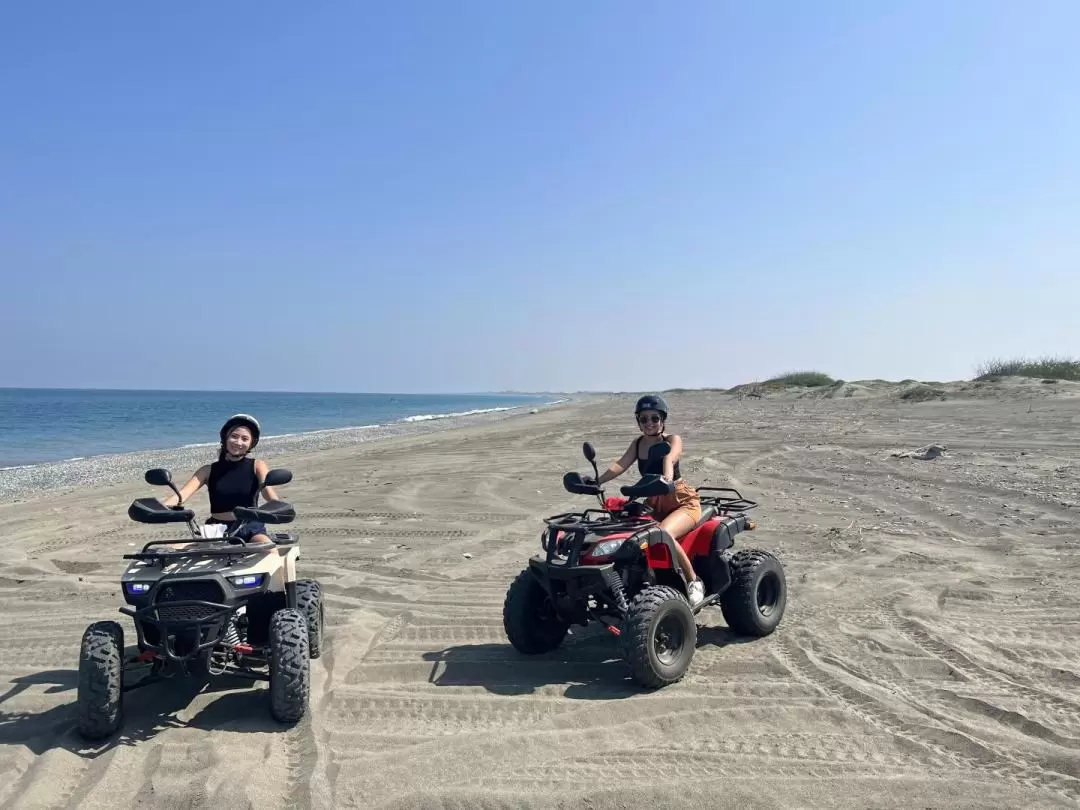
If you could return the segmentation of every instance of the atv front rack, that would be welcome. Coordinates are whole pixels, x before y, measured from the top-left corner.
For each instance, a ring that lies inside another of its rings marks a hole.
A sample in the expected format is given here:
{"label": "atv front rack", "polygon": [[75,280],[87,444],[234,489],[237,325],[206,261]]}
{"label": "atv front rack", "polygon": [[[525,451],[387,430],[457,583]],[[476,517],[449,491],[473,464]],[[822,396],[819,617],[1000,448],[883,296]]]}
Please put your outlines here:
{"label": "atv front rack", "polygon": [[265,548],[257,548],[238,546],[234,549],[181,550],[166,552],[148,552],[132,553],[123,555],[123,559],[140,560],[147,562],[165,562],[185,558],[190,559],[224,557],[240,557],[250,554],[275,550],[272,545]]}
{"label": "atv front rack", "polygon": [[293,545],[296,541],[292,535],[278,533],[274,535],[272,544],[258,544],[236,543],[227,548],[212,548],[204,549],[194,548],[157,552],[150,552],[151,547],[179,544],[215,543],[221,544],[225,538],[204,538],[176,540],[161,540],[147,542],[140,552],[123,555],[123,559],[130,559],[147,561],[176,559],[183,557],[198,558],[229,557],[270,552],[280,547]]}
{"label": "atv front rack", "polygon": [[553,530],[570,532],[575,531],[591,531],[598,532],[633,529],[642,523],[642,517],[613,518],[606,509],[587,509],[582,512],[572,512],[560,514],[544,519],[545,523]]}

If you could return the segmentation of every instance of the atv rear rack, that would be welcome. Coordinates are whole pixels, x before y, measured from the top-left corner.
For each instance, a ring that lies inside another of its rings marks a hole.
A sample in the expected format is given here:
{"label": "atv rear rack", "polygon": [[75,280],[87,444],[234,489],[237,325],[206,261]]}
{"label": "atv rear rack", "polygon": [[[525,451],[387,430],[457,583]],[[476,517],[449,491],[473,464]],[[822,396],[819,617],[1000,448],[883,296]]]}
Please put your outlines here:
{"label": "atv rear rack", "polygon": [[[723,487],[714,487],[702,486],[695,488],[703,503],[709,503],[713,505],[722,513],[737,511],[745,511],[757,507],[758,503],[744,497],[736,489]],[[706,495],[707,492],[723,492],[734,493],[734,497],[718,495]]]}

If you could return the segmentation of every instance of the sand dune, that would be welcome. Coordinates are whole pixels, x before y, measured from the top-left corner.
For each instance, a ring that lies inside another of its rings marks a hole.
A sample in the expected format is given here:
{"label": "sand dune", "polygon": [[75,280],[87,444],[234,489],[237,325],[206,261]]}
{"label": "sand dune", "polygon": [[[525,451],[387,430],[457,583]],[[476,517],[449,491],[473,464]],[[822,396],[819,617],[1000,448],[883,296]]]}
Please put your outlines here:
{"label": "sand dune", "polygon": [[[579,444],[589,438],[608,461],[633,437],[632,398],[610,398],[482,425],[271,459],[295,472],[287,496],[298,507],[303,573],[320,578],[327,596],[327,652],[314,663],[311,717],[283,732],[268,717],[264,690],[231,683],[197,694],[173,684],[130,693],[123,732],[105,745],[88,747],[72,730],[79,637],[89,621],[117,617],[122,553],[162,531],[132,524],[124,515],[131,498],[149,493],[140,481],[0,505],[5,552],[0,579],[0,807],[361,807],[366,808],[625,807],[1036,808],[1080,805],[1080,398],[1031,387],[911,403],[892,396],[738,398],[724,394],[674,393],[672,425],[688,442],[683,471],[696,484],[735,485],[760,502],[758,531],[746,540],[780,554],[788,570],[789,612],[775,635],[753,642],[730,635],[718,609],[699,615],[699,647],[687,678],[670,688],[647,693],[630,686],[610,635],[578,628],[558,652],[529,661],[513,653],[501,629],[505,588],[537,548],[542,516],[583,505],[560,488],[563,471],[585,468]],[[934,443],[948,448],[929,462],[890,455]]]}

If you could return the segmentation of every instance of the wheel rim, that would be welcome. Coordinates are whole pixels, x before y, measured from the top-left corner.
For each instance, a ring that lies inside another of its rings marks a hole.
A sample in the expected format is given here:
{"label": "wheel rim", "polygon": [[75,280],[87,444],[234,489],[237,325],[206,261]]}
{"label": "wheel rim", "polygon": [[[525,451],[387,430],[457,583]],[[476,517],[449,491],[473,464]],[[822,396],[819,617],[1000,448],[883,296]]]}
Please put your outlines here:
{"label": "wheel rim", "polygon": [[660,620],[657,624],[653,636],[653,643],[657,659],[664,665],[669,665],[675,662],[681,652],[685,637],[683,627],[677,616],[670,614]]}
{"label": "wheel rim", "polygon": [[762,578],[758,586],[756,597],[757,608],[762,616],[769,617],[777,608],[780,596],[780,584],[779,579],[775,574],[770,572]]}

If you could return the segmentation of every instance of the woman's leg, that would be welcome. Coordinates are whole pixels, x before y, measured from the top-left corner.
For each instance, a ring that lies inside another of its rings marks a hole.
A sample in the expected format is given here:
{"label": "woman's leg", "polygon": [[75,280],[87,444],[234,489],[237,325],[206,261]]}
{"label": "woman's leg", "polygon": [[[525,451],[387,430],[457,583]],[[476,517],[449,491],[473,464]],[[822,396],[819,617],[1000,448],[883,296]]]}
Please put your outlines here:
{"label": "woman's leg", "polygon": [[678,561],[686,576],[688,581],[695,581],[698,577],[687,554],[678,540],[693,528],[696,523],[692,516],[680,509],[664,517],[659,525],[675,540],[676,552]]}
{"label": "woman's leg", "polygon": [[260,522],[252,522],[244,525],[236,532],[235,537],[238,540],[242,540],[248,545],[259,545],[272,544],[266,528],[264,524]]}

